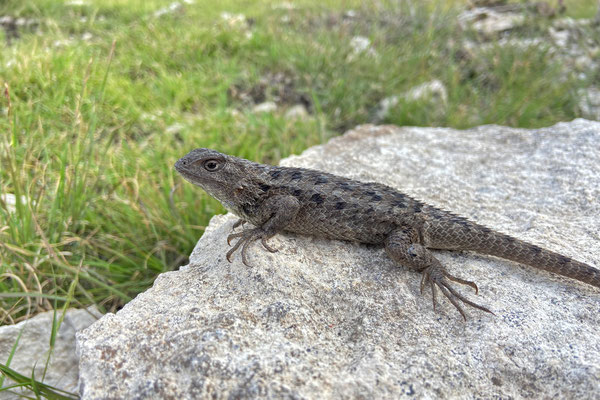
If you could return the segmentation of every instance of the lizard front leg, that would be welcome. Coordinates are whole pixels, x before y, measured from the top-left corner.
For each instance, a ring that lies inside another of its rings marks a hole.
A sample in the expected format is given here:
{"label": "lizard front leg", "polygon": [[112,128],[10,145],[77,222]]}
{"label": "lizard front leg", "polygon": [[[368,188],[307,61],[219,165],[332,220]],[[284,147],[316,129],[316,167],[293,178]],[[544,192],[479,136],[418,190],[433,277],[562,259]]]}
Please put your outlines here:
{"label": "lizard front leg", "polygon": [[[285,228],[296,216],[300,208],[300,204],[295,196],[276,195],[271,197],[264,201],[257,211],[258,219],[264,221],[260,226],[237,233],[230,234],[227,238],[228,245],[232,239],[240,238],[227,253],[226,258],[231,263],[231,256],[241,247],[242,262],[247,266],[250,266],[248,262],[246,253],[249,245],[253,242],[260,239],[262,244],[265,249],[271,252],[276,252],[277,250],[268,245],[267,240]],[[235,222],[234,227],[238,226],[243,223],[240,221]]]}
{"label": "lizard front leg", "polygon": [[390,233],[386,238],[384,243],[387,254],[394,260],[410,268],[422,273],[421,288],[421,294],[427,283],[431,287],[434,311],[436,306],[436,288],[439,288],[443,294],[457,309],[466,321],[466,316],[458,301],[459,301],[476,308],[493,314],[490,310],[469,300],[459,293],[451,286],[449,281],[455,282],[473,287],[477,293],[478,289],[475,283],[455,277],[448,273],[443,266],[433,255],[429,250],[422,245],[418,243],[418,234],[414,229],[410,228],[403,229],[401,228]]}

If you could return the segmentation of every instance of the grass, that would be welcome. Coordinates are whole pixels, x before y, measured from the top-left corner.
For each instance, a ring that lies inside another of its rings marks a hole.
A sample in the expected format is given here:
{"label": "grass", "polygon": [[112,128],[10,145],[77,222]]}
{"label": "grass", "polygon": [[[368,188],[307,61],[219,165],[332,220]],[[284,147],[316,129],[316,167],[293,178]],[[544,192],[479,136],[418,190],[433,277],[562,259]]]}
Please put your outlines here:
{"label": "grass", "polygon": [[[291,11],[267,1],[198,1],[157,17],[156,12],[171,3],[163,0],[89,0],[80,5],[50,0],[23,2],[15,0],[1,3],[0,14],[35,20],[35,27],[19,28],[18,38],[0,30],[0,115],[0,194],[15,194],[16,204],[12,207],[0,196],[0,324],[13,324],[41,311],[94,304],[104,311],[114,311],[151,285],[156,275],[183,265],[212,215],[225,211],[219,204],[178,177],[171,165],[194,147],[211,147],[250,159],[273,163],[362,123],[370,122],[379,100],[433,79],[441,79],[448,91],[447,106],[441,111],[428,102],[400,101],[383,122],[401,125],[468,127],[489,123],[532,128],[578,117],[577,89],[592,83],[564,76],[545,45],[526,49],[494,46],[476,56],[465,56],[460,43],[465,37],[473,39],[475,34],[459,30],[456,17],[464,1],[437,2],[302,0]],[[566,0],[567,12],[576,18],[595,14],[595,1]],[[377,56],[354,54],[350,42],[354,36],[368,37]],[[311,112],[309,118],[293,120],[285,117],[285,109],[303,101]],[[279,109],[271,113],[253,113],[251,100],[278,100]],[[247,21],[225,20],[220,16],[224,12],[245,14]],[[541,29],[549,22],[534,20],[524,35]],[[350,8],[357,12],[353,18],[344,13]]]}

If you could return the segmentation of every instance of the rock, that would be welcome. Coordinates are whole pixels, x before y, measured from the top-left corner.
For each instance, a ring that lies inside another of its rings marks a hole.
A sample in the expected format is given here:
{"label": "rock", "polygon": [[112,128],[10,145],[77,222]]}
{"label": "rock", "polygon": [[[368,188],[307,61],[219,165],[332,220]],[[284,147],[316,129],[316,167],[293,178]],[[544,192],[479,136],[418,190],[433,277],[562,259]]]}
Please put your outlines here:
{"label": "rock", "polygon": [[373,121],[378,123],[383,121],[389,117],[390,112],[393,108],[397,106],[400,100],[399,96],[395,95],[392,95],[381,100],[377,105]]}
{"label": "rock", "polygon": [[175,123],[171,125],[170,125],[165,129],[165,133],[170,134],[176,134],[180,132],[185,129],[185,125],[181,123]]}
{"label": "rock", "polygon": [[269,101],[261,103],[253,107],[252,111],[255,113],[269,113],[273,112],[277,110],[277,106],[276,103]]}
{"label": "rock", "polygon": [[290,119],[298,119],[303,120],[307,118],[309,114],[305,106],[301,104],[296,104],[288,109],[285,114],[285,118]]}
{"label": "rock", "polygon": [[[2,193],[0,196],[0,207],[4,206],[6,210],[10,213],[16,212],[17,198],[14,194],[10,193]],[[29,199],[25,196],[21,194],[20,199],[21,204],[28,208]],[[33,201],[32,204],[36,204]]]}
{"label": "rock", "polygon": [[480,34],[486,37],[493,37],[500,33],[512,30],[524,25],[525,21],[525,15],[521,12],[517,11],[511,7],[506,12],[501,7],[478,7],[463,11],[458,17],[458,22],[462,29],[473,29]]}
{"label": "rock", "polygon": [[428,101],[432,112],[442,113],[446,110],[448,94],[445,85],[440,81],[436,79],[411,88],[400,96],[395,95],[384,98],[379,103],[376,109],[373,121],[378,123],[384,121],[389,115],[391,110],[399,104],[401,97],[408,101]]}
{"label": "rock", "polygon": [[183,5],[179,2],[173,2],[168,5],[169,6],[163,7],[154,12],[154,17],[158,18],[164,15],[171,14],[181,10],[182,6]]}
{"label": "rock", "polygon": [[[19,340],[16,351],[9,367],[26,376],[30,376],[33,368],[37,381],[42,380],[48,354],[52,323],[54,315],[51,311],[36,315],[32,318],[14,325],[0,326],[0,362],[5,364],[17,339]],[[87,310],[73,309],[68,310],[57,334],[53,354],[43,382],[60,389],[76,393],[78,376],[78,360],[75,347],[75,333],[89,326],[102,315],[94,308],[88,308]],[[0,392],[0,400],[21,398],[16,394],[33,396],[32,392],[13,389],[13,393],[6,391]],[[6,379],[4,383],[4,387],[11,385],[13,381]],[[59,311],[56,316],[58,321],[61,315]]]}
{"label": "rock", "polygon": [[363,36],[354,36],[350,42],[350,46],[352,50],[352,54],[353,58],[358,55],[364,53],[370,56],[375,57],[377,54],[371,45],[371,40]]}
{"label": "rock", "polygon": [[600,88],[594,87],[586,89],[581,89],[578,93],[580,98],[579,107],[581,111],[582,116],[591,119],[600,120]]}
{"label": "rock", "polygon": [[288,11],[297,9],[297,6],[291,2],[289,2],[285,1],[278,4],[272,5],[272,8],[275,9],[287,10]]}
{"label": "rock", "polygon": [[362,36],[355,36],[351,39],[350,43],[350,47],[351,46],[354,53],[359,53],[367,51],[370,47],[371,44],[370,39],[367,38]]}
{"label": "rock", "polygon": [[549,27],[548,32],[555,45],[560,48],[562,48],[566,47],[569,41],[570,37],[570,32],[567,30],[559,30],[555,28],[551,27]]}
{"label": "rock", "polygon": [[[234,216],[215,216],[192,253],[189,266],[159,276],[152,287],[115,314],[109,314],[77,336],[80,359],[80,393],[83,399],[136,398],[371,398],[595,398],[600,391],[600,290],[576,281],[500,259],[463,252],[434,251],[450,272],[479,284],[479,296],[460,286],[465,295],[491,308],[496,316],[469,309],[466,323],[446,300],[434,312],[429,291],[419,294],[420,275],[390,261],[381,248],[288,234],[276,235],[269,243],[280,251],[268,254],[256,242],[249,251],[252,268],[244,266],[236,253],[231,264],[224,258]],[[430,203],[458,212],[486,225],[600,267],[600,151],[600,123],[581,119],[544,129],[528,130],[486,125],[469,130],[365,125],[281,163],[285,165],[315,168],[366,181],[383,182]]]}
{"label": "rock", "polygon": [[445,85],[440,81],[436,79],[422,84],[412,88],[406,94],[406,98],[410,100],[416,101],[423,100],[429,100],[433,99],[437,104],[445,106],[447,103],[447,91]]}
{"label": "rock", "polygon": [[[542,37],[524,37],[522,31],[515,34],[511,32],[494,41],[470,40],[463,40],[460,53],[463,57],[473,60],[480,58],[485,59],[492,57],[488,52],[497,52],[498,47],[509,47],[524,51],[547,51],[553,61],[560,65],[564,79],[570,79],[574,77],[583,80],[593,79],[600,70],[600,65],[598,61],[600,54],[600,48],[594,39],[600,31],[600,27],[593,24],[591,19],[579,19],[563,18],[552,22]],[[508,4],[512,7],[519,6],[518,4]],[[463,24],[467,23],[463,19]]]}
{"label": "rock", "polygon": [[244,14],[235,14],[227,12],[222,12],[220,15],[221,19],[231,27],[240,28],[247,28],[248,26],[247,20]]}

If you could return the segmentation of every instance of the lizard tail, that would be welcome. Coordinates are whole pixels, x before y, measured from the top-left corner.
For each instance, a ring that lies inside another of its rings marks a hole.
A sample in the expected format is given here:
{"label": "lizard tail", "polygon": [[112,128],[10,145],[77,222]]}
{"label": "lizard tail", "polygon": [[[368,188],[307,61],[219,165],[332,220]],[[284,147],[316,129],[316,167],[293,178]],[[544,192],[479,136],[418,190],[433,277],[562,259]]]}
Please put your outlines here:
{"label": "lizard tail", "polygon": [[469,249],[477,252],[491,255],[514,261],[574,279],[592,285],[596,287],[600,287],[600,270],[589,265],[529,243],[514,238],[504,234],[492,231],[483,236],[481,243],[471,243]]}

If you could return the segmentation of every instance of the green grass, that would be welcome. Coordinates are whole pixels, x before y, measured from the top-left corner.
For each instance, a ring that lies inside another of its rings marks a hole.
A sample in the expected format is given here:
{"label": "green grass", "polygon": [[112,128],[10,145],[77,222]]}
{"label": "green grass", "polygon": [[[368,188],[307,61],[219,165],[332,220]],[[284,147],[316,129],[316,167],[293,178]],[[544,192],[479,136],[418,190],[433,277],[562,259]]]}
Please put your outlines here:
{"label": "green grass", "polygon": [[[544,46],[524,50],[496,46],[475,57],[463,55],[460,42],[474,33],[458,30],[456,16],[464,2],[370,2],[331,0],[302,0],[291,10],[274,7],[279,2],[255,1],[199,1],[157,18],[154,13],[171,2],[160,0],[95,0],[78,6],[51,0],[11,1],[1,3],[0,14],[35,19],[38,28],[24,28],[7,44],[6,33],[0,30],[0,194],[14,194],[19,200],[13,210],[0,199],[0,324],[14,323],[43,310],[95,304],[105,311],[113,311],[150,286],[157,274],[183,265],[211,216],[224,209],[198,189],[182,181],[171,165],[194,147],[211,147],[258,161],[272,162],[324,141],[356,125],[370,122],[379,100],[433,79],[441,80],[449,91],[446,110],[432,109],[431,103],[400,101],[384,122],[403,125],[467,127],[491,123],[524,127],[539,127],[578,117],[576,89],[591,83],[561,77],[560,69]],[[280,107],[275,113],[254,114],[245,94],[268,100],[279,95]],[[576,18],[595,14],[595,1],[567,1],[567,12]],[[349,40],[358,35],[369,38],[377,56],[353,55]],[[284,116],[286,108],[302,100],[310,104],[310,118],[292,121]],[[222,12],[243,13],[251,22],[234,26],[220,17]],[[548,21],[532,21],[530,34]],[[348,8],[357,11],[353,19],[343,15]]]}

